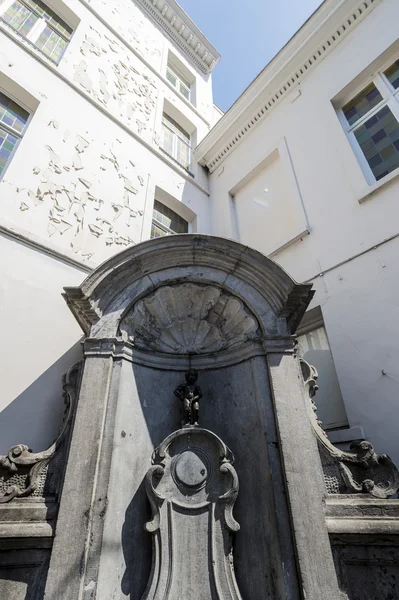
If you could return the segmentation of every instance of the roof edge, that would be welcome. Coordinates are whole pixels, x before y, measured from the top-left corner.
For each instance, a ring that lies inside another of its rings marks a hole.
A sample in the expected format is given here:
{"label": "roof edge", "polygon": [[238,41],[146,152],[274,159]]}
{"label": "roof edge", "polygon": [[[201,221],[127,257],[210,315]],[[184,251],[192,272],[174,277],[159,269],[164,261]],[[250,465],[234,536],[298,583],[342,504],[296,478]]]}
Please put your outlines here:
{"label": "roof edge", "polygon": [[305,78],[333,48],[361,22],[381,0],[326,0],[322,4],[272,60],[265,67],[195,149],[194,154],[195,160],[213,172],[240,143],[287,95],[295,91]]}
{"label": "roof edge", "polygon": [[179,46],[188,59],[204,73],[207,74],[211,72],[216,65],[220,58],[220,55],[210,42],[175,0],[135,0],[155,24],[161,27],[171,40]]}

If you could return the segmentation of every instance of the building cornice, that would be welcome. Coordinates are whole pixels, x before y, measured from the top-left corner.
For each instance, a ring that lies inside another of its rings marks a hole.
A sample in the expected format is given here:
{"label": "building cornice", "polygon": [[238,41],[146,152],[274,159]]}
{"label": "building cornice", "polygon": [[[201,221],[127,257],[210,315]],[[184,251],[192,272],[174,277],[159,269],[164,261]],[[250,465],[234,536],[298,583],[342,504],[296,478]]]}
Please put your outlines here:
{"label": "building cornice", "polygon": [[266,118],[281,101],[296,91],[304,79],[370,12],[382,0],[326,0],[286,45],[262,71],[195,149],[194,154],[195,160],[213,172],[224,160],[261,121]]}
{"label": "building cornice", "polygon": [[207,74],[211,72],[219,60],[220,55],[207,39],[186,14],[175,0],[136,0],[137,3],[146,13],[180,48],[189,60],[195,64],[201,71]]}

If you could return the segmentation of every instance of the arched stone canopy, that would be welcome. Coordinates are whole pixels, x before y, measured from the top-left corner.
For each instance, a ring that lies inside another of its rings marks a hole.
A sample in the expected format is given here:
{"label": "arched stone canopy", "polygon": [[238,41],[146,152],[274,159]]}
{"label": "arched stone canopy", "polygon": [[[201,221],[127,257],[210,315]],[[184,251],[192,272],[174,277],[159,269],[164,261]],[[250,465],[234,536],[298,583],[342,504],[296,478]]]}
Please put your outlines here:
{"label": "arched stone canopy", "polygon": [[234,241],[208,235],[186,234],[165,237],[144,242],[116,255],[101,265],[78,288],[65,288],[65,299],[88,337],[100,339],[120,336],[120,323],[136,303],[159,288],[188,282],[216,287],[224,294],[237,298],[243,303],[243,309],[257,321],[261,335],[286,336],[294,332],[312,297],[311,285],[297,283],[276,263],[255,250]]}

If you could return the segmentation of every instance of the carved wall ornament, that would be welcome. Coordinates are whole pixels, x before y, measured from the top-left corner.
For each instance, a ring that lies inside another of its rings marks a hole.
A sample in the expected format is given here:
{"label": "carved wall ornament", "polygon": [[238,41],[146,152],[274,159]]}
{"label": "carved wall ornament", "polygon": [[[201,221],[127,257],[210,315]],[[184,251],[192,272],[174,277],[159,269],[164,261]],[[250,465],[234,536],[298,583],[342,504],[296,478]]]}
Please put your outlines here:
{"label": "carved wall ornament", "polygon": [[197,427],[188,427],[170,434],[153,453],[151,466],[146,477],[146,489],[152,510],[152,518],[146,525],[146,530],[153,535],[153,562],[149,582],[142,600],[153,600],[158,597],[167,600],[183,599],[210,600],[242,600],[235,577],[232,550],[232,535],[239,530],[239,524],[234,520],[233,509],[239,487],[238,476],[233,466],[234,458],[227,446],[213,432]]}
{"label": "carved wall ornament", "polygon": [[[19,444],[12,447],[6,455],[0,457],[0,504],[9,502],[14,499],[33,495],[41,497],[55,496],[58,492],[58,488],[62,474],[62,467],[54,461],[61,449],[65,449],[65,441],[68,435],[74,412],[78,381],[80,373],[80,362],[71,368],[64,377],[63,390],[63,395],[65,406],[64,419],[59,433],[56,439],[48,449],[38,453],[33,453],[25,444]],[[51,472],[51,460],[54,464],[54,473]]]}
{"label": "carved wall ornament", "polygon": [[247,341],[257,337],[258,325],[256,320],[247,310],[242,302],[218,287],[191,283],[185,283],[177,285],[161,287],[148,296],[137,302],[121,322],[120,329],[141,349],[177,354],[205,354],[239,347]]}
{"label": "carved wall ornament", "polygon": [[[53,127],[45,133],[53,145],[45,144],[46,153],[38,156],[38,163],[33,170],[33,174],[41,180],[31,188],[15,188],[20,197],[19,210],[26,214],[26,218],[30,219],[28,211],[40,207],[43,216],[44,207],[47,212],[46,221],[39,226],[47,225],[43,232],[56,243],[68,248],[85,260],[93,259],[99,262],[116,247],[126,247],[135,244],[141,231],[141,226],[144,209],[143,171],[138,172],[132,161],[123,155],[120,140],[93,143],[94,139],[87,134],[87,139],[77,132],[65,131],[62,147],[54,136]],[[91,164],[97,164],[97,175],[93,177],[93,170],[87,166]],[[107,202],[107,191],[113,189],[112,201]],[[57,154],[53,147],[57,147]]]}
{"label": "carved wall ornament", "polygon": [[313,400],[318,388],[316,382],[318,375],[316,369],[301,358],[300,363],[305,385],[307,387],[313,410],[312,423],[317,437],[326,486],[329,493],[352,494],[356,493],[369,494],[377,498],[388,498],[397,493],[399,486],[399,473],[395,465],[386,454],[377,454],[371,443],[365,440],[352,442],[350,446],[351,452],[340,450],[331,443],[317,416],[317,408]]}

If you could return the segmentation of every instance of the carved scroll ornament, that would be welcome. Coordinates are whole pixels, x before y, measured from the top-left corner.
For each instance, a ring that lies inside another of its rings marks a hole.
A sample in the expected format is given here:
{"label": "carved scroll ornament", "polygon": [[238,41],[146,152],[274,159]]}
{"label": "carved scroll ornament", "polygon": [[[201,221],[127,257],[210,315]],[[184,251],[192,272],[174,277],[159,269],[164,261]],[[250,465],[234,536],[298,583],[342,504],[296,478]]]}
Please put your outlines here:
{"label": "carved scroll ornament", "polygon": [[[42,497],[56,493],[62,469],[57,468],[53,478],[49,472],[50,462],[56,457],[63,446],[69,430],[74,410],[78,377],[80,372],[80,363],[71,368],[64,377],[63,392],[65,407],[63,423],[57,438],[49,448],[39,453],[33,453],[27,445],[19,444],[12,447],[6,455],[0,456],[0,503],[6,503],[18,498],[34,495]],[[45,488],[47,482],[49,490],[47,495]]]}
{"label": "carved scroll ornament", "polygon": [[153,465],[149,470],[146,477],[147,494],[152,508],[152,518],[145,527],[153,536],[153,564],[147,588],[142,600],[154,600],[160,598],[167,600],[191,599],[202,600],[242,600],[234,575],[232,548],[232,534],[240,529],[233,516],[233,508],[238,492],[238,477],[233,465],[233,454],[217,436],[208,430],[189,426],[169,435],[155,451],[152,458]]}
{"label": "carved scroll ornament", "polygon": [[301,358],[300,363],[305,386],[307,387],[313,410],[312,423],[317,437],[327,490],[330,493],[351,494],[358,493],[367,494],[379,498],[387,498],[395,494],[399,488],[399,473],[395,465],[386,454],[377,454],[369,441],[354,441],[350,446],[351,452],[340,450],[330,442],[317,415],[317,408],[313,400],[318,388],[316,383],[318,376],[316,369]]}
{"label": "carved scroll ornament", "polygon": [[247,310],[241,300],[232,296],[218,287],[191,283],[160,287],[150,295],[137,302],[121,323],[120,328],[140,349],[176,354],[203,354],[236,348],[257,336],[258,322]]}

